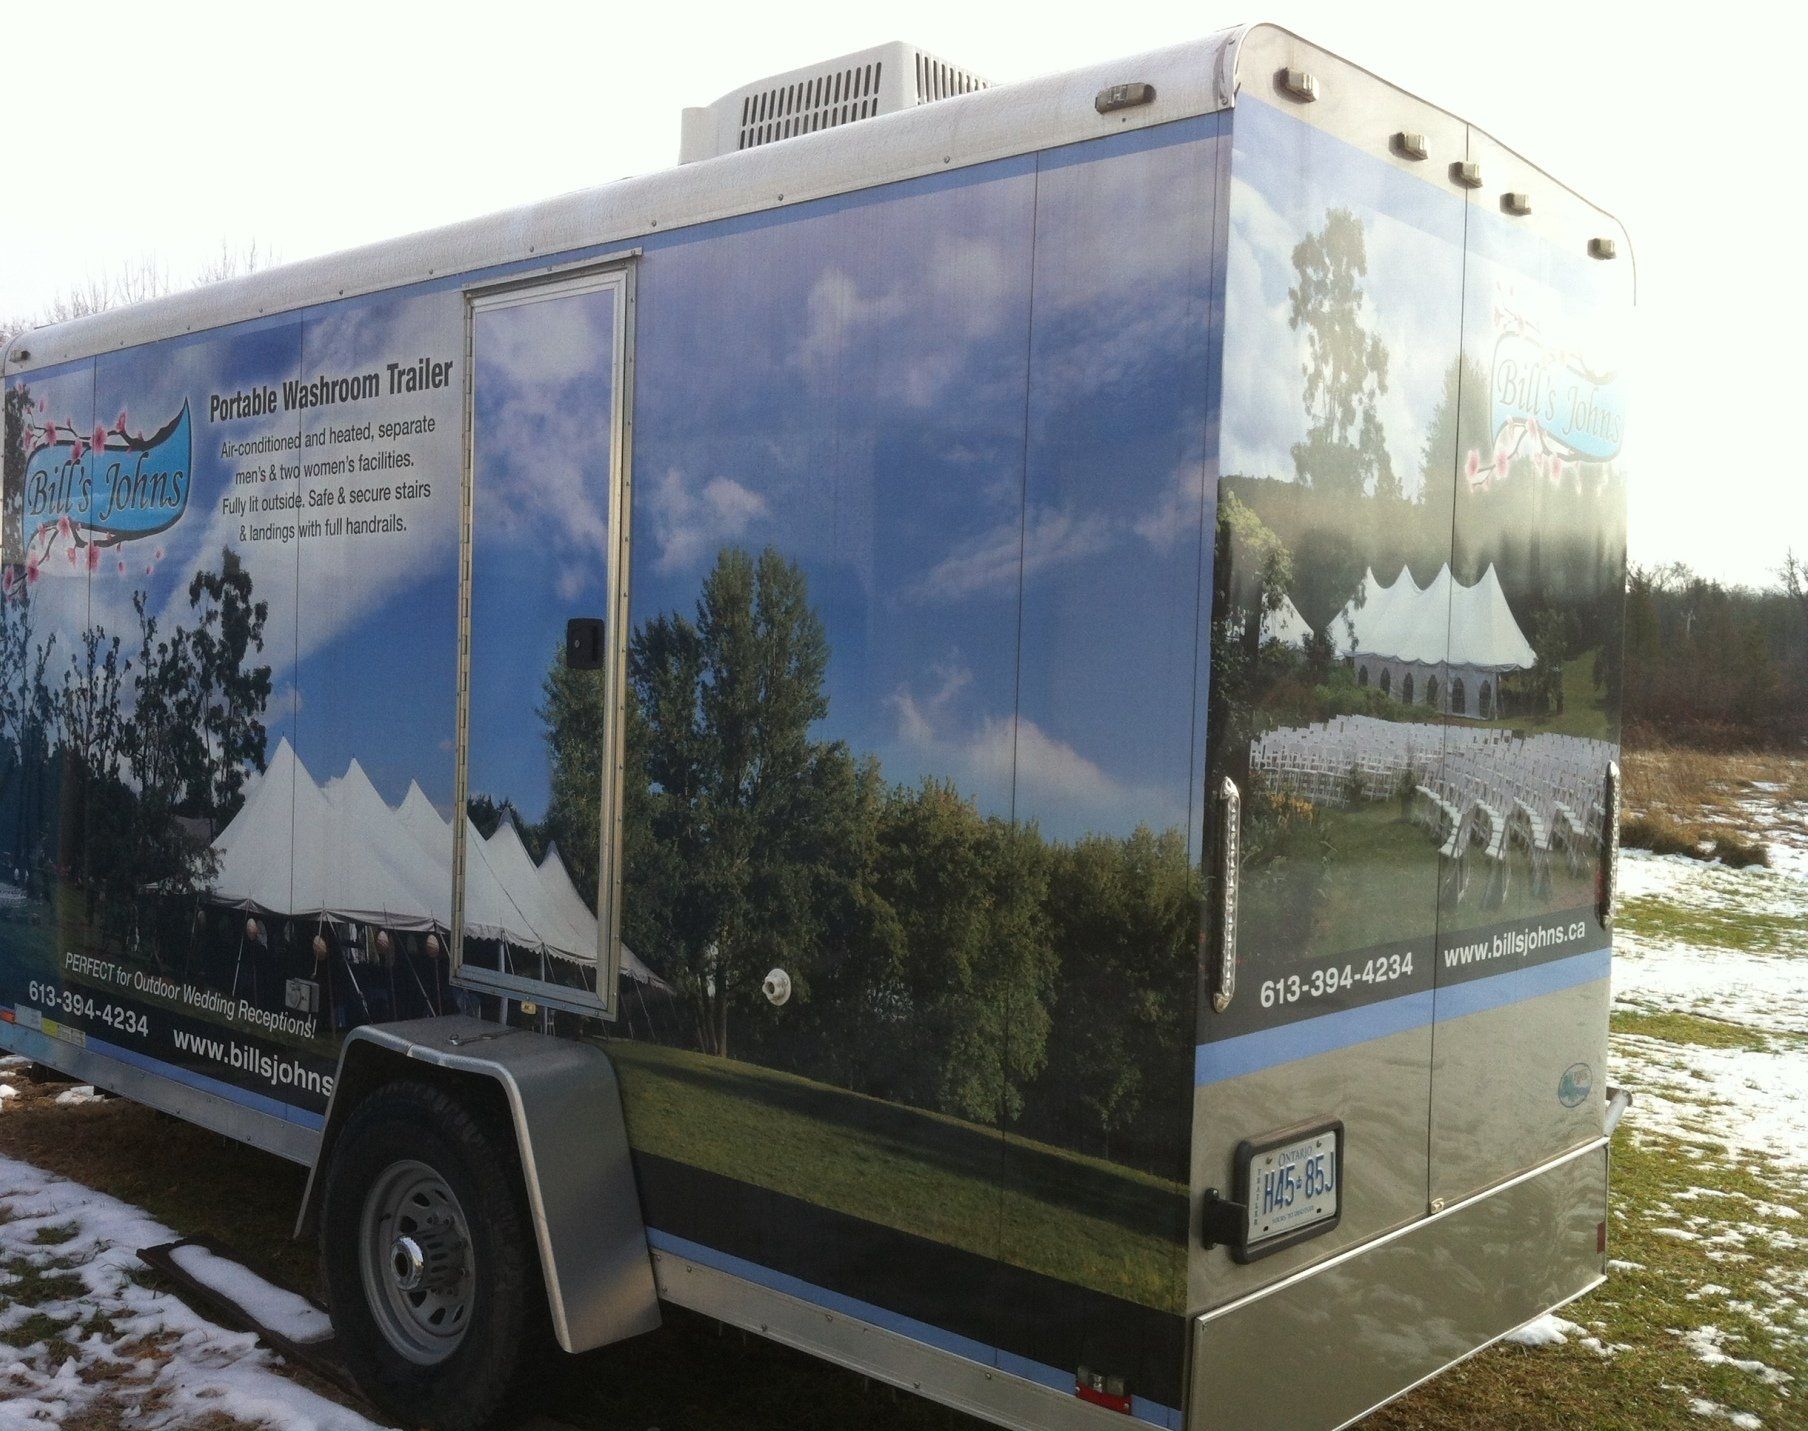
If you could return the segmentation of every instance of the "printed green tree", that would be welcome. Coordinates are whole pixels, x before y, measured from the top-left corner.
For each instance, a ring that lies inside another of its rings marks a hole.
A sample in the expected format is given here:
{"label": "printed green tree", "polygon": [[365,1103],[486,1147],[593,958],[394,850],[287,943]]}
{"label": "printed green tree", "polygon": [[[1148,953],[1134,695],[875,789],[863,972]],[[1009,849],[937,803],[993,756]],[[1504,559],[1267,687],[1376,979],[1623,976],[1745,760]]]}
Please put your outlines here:
{"label": "printed green tree", "polygon": [[[704,583],[694,618],[664,613],[645,621],[630,641],[624,836],[627,876],[623,939],[677,987],[694,1012],[696,1044],[988,1124],[1027,1115],[1026,1092],[1044,1069],[1058,963],[1048,920],[1048,847],[1037,833],[982,814],[953,786],[932,780],[915,787],[887,787],[875,759],[855,760],[841,743],[816,738],[811,730],[826,714],[827,643],[800,569],[771,549],[758,555],[725,549]],[[569,671],[556,660],[543,685],[541,709],[553,770],[545,834],[558,842],[581,885],[595,876],[605,687],[599,673]],[[760,978],[776,963],[793,977],[792,1002],[775,1010],[759,995]]]}
{"label": "printed green tree", "polygon": [[1438,401],[1428,426],[1421,456],[1422,473],[1427,490],[1450,487],[1459,472],[1466,473],[1468,452],[1475,451],[1478,464],[1490,460],[1492,443],[1492,413],[1488,375],[1479,364],[1466,356],[1457,358],[1446,368]]}
{"label": "printed green tree", "polygon": [[1291,663],[1261,640],[1263,623],[1282,608],[1297,567],[1288,547],[1248,503],[1227,492],[1219,504],[1214,571],[1216,621],[1211,650],[1212,717],[1225,774],[1247,789],[1249,749],[1264,702],[1275,682],[1287,674]]}
{"label": "printed green tree", "polygon": [[27,385],[20,383],[9,386],[5,391],[3,425],[0,429],[0,473],[6,474],[0,488],[0,560],[16,561],[22,558],[23,475],[25,468],[26,415],[33,403]]}
{"label": "printed green tree", "polygon": [[826,714],[827,641],[800,569],[770,547],[756,558],[738,549],[724,549],[702,588],[694,621],[677,614],[656,616],[634,634],[629,673],[641,720],[636,752],[650,790],[645,819],[658,859],[637,883],[681,964],[681,984],[697,1005],[705,1049],[726,1056],[730,1049],[731,1010],[751,1002],[768,967],[783,961],[802,985],[808,970],[792,967],[812,937],[812,885],[833,851],[834,785],[844,782],[849,760],[842,746],[812,741],[809,728]]}
{"label": "printed green tree", "polygon": [[252,580],[235,550],[223,548],[218,569],[197,571],[186,593],[196,620],[189,641],[207,763],[204,771],[194,773],[189,782],[189,813],[202,814],[221,827],[238,811],[248,769],[264,770],[266,729],[262,718],[272,690],[270,665],[254,663],[254,653],[262,653],[268,604],[252,598]]}
{"label": "printed green tree", "polygon": [[1305,335],[1303,399],[1308,423],[1307,438],[1291,448],[1298,479],[1307,486],[1339,495],[1400,498],[1400,483],[1391,465],[1378,408],[1379,399],[1387,393],[1389,360],[1386,345],[1364,325],[1366,246],[1361,220],[1348,209],[1328,210],[1323,228],[1303,238],[1291,253],[1296,279],[1289,291],[1289,325]]}
{"label": "printed green tree", "polygon": [[[1139,829],[1124,839],[1094,835],[1052,851],[1047,903],[1054,946],[1061,951],[1061,970],[1045,1069],[1038,1086],[1058,1122],[1097,1141],[1089,1149],[1107,1157],[1133,1152],[1132,1160],[1146,1165],[1175,1148],[1175,1130],[1184,1126],[1191,1083],[1184,1065],[1191,1046],[1191,971],[1195,967],[1202,888],[1181,832]],[[1184,1181],[1186,1170],[1163,1165],[1159,1170]],[[1123,1146],[1140,1132],[1140,1150]]]}
{"label": "printed green tree", "polygon": [[919,786],[890,791],[880,811],[872,873],[863,891],[883,916],[878,933],[892,938],[889,977],[867,988],[842,991],[876,1011],[866,1056],[877,1060],[884,1075],[874,1081],[874,1091],[976,1121],[1017,1120],[1025,1111],[1024,1089],[1043,1069],[1059,965],[1047,917],[1050,870],[1047,847],[1036,832],[984,815],[951,784],[929,779]]}

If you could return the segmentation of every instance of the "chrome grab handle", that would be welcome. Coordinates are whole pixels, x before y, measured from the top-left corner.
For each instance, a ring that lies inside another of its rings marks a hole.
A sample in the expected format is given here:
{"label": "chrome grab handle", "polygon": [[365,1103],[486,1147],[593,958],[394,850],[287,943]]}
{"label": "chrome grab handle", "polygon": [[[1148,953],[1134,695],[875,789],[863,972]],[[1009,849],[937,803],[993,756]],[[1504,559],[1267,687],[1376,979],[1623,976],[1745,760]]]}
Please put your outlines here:
{"label": "chrome grab handle", "polygon": [[1213,875],[1215,899],[1212,936],[1216,954],[1211,974],[1211,1003],[1215,1012],[1223,1013],[1229,1006],[1235,994],[1237,967],[1238,886],[1240,867],[1240,790],[1231,778],[1223,777],[1216,793],[1215,801],[1218,824]]}
{"label": "chrome grab handle", "polygon": [[1602,864],[1597,881],[1597,919],[1603,929],[1611,929],[1616,891],[1620,847],[1621,775],[1617,761],[1609,761],[1604,779],[1603,796]]}

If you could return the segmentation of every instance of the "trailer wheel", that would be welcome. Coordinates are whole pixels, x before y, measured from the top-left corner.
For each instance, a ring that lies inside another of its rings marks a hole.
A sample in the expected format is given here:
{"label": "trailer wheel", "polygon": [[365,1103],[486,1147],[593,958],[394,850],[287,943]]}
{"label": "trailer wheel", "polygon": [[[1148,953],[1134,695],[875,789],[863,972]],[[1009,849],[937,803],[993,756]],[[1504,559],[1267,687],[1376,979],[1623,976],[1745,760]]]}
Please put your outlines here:
{"label": "trailer wheel", "polygon": [[511,1140],[447,1093],[422,1083],[398,1081],[374,1092],[354,1109],[336,1143],[325,1188],[321,1220],[321,1258],[340,1351],[365,1392],[406,1425],[465,1431],[485,1425],[524,1378],[547,1344],[545,1299]]}

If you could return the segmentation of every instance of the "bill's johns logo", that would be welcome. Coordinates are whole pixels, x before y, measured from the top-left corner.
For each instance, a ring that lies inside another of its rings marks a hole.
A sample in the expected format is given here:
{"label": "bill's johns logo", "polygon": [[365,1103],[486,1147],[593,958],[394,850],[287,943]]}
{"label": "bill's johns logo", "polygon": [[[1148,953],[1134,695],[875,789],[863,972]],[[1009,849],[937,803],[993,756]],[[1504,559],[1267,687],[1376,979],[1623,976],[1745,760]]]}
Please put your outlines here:
{"label": "bill's johns logo", "polygon": [[122,411],[112,427],[81,428],[47,414],[30,430],[33,444],[27,456],[22,493],[22,537],[26,553],[37,555],[60,535],[78,545],[99,548],[162,533],[185,513],[191,487],[192,455],[190,410],[186,400],[178,414],[150,436],[128,432],[128,415]]}
{"label": "bill's johns logo", "polygon": [[1558,1100],[1566,1107],[1574,1108],[1580,1105],[1589,1095],[1592,1089],[1592,1070],[1587,1063],[1575,1063],[1566,1069],[1560,1077],[1557,1089]]}
{"label": "bill's johns logo", "polygon": [[1625,432],[1624,390],[1617,374],[1597,372],[1581,355],[1552,344],[1538,328],[1505,308],[1496,308],[1495,319],[1499,332],[1493,358],[1492,409],[1496,463],[1519,456],[1531,457],[1535,470],[1560,477],[1568,463],[1609,463],[1621,454]]}

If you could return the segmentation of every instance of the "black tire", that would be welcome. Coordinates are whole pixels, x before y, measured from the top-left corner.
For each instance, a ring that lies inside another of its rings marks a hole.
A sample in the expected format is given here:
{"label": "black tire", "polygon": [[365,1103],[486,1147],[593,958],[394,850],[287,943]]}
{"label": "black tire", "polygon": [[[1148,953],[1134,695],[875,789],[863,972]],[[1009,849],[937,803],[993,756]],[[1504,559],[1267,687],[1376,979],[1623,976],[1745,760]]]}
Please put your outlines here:
{"label": "black tire", "polygon": [[[321,1222],[321,1263],[340,1354],[370,1399],[406,1426],[448,1431],[477,1431],[530,1379],[550,1341],[546,1299],[512,1137],[444,1091],[416,1081],[384,1085],[356,1107],[336,1141],[325,1186]],[[384,1222],[374,1211],[406,1170],[421,1165],[441,1179],[463,1217],[470,1280],[458,1282],[462,1328],[454,1345],[409,1354],[387,1327],[398,1325],[398,1314],[374,1305],[368,1277],[378,1275],[367,1263],[371,1230]]]}

